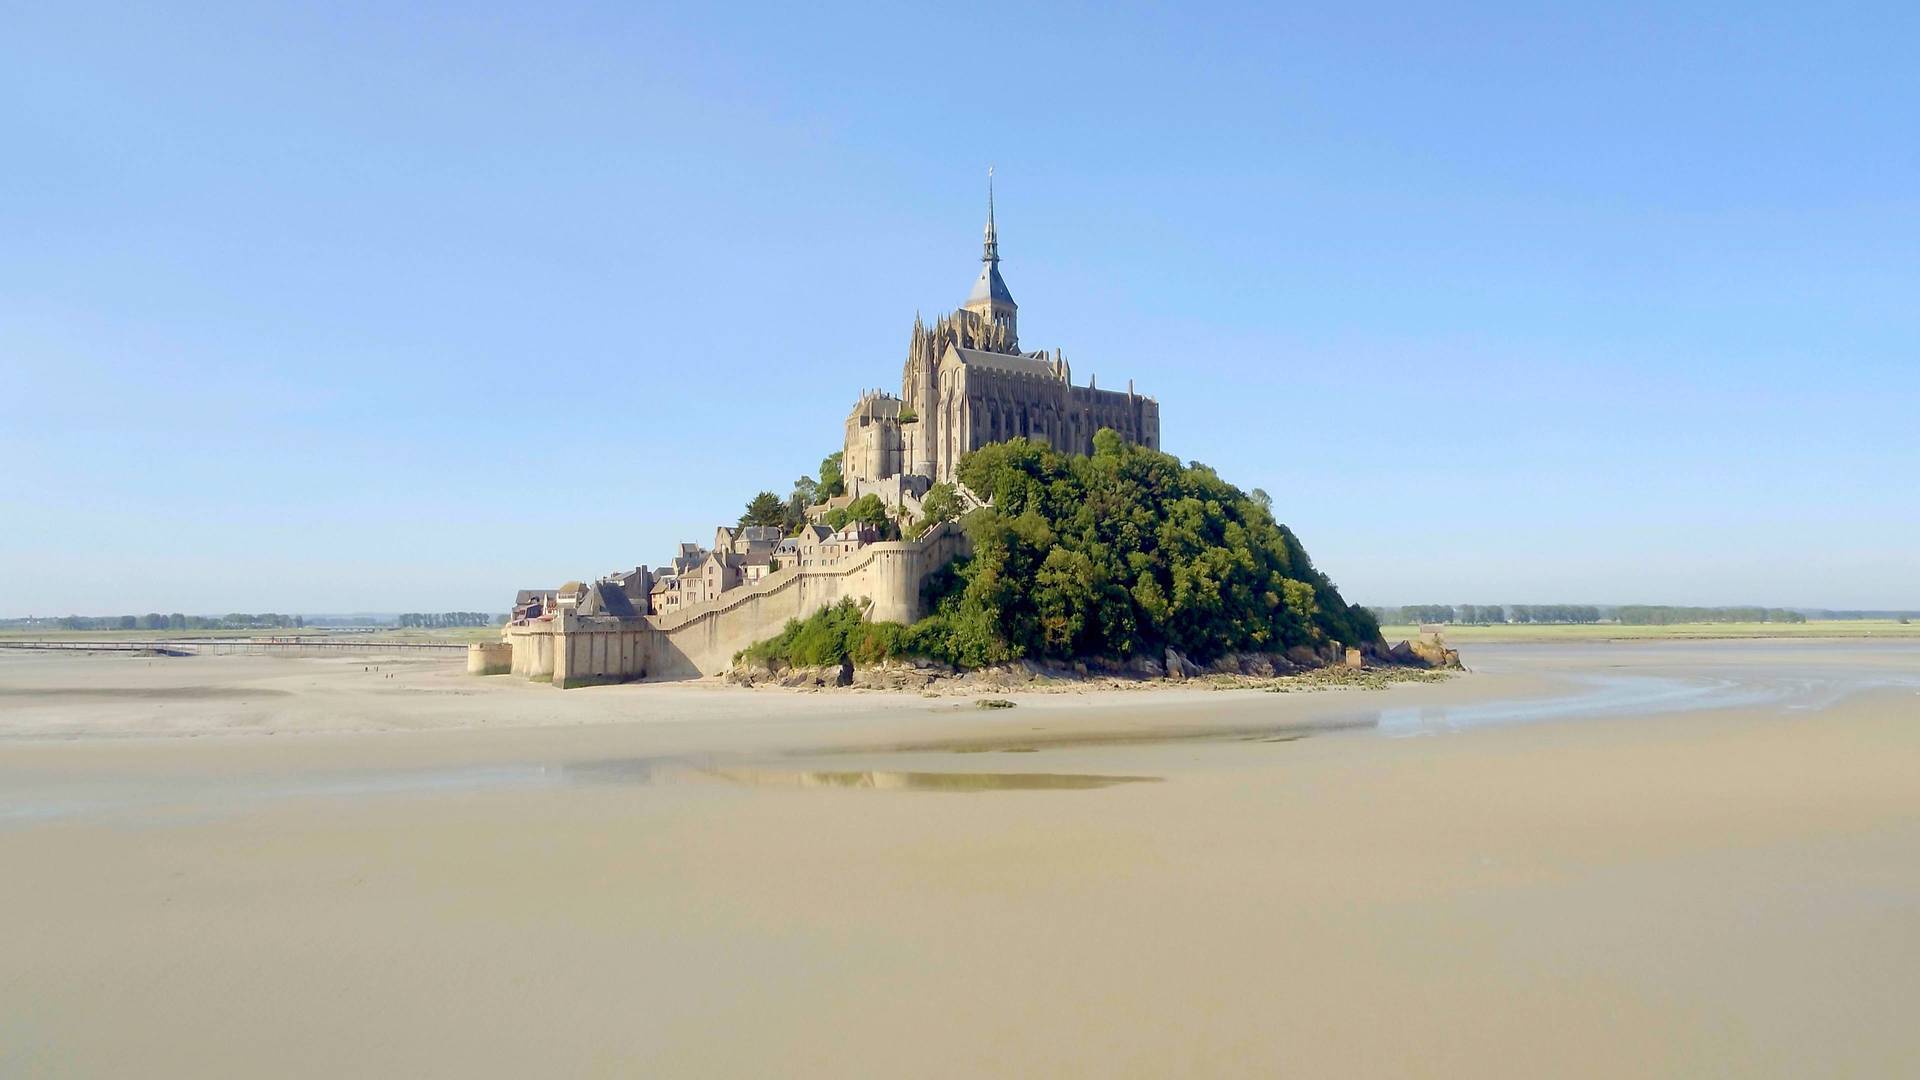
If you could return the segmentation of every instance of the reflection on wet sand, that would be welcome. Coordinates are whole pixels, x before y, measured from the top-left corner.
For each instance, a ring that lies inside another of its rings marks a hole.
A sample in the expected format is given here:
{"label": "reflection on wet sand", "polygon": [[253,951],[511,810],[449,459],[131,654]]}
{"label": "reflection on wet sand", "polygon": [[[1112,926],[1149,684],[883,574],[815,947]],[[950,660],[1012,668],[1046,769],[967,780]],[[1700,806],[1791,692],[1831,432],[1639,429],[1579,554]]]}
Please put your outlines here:
{"label": "reflection on wet sand", "polygon": [[727,768],[706,770],[705,774],[731,783],[760,788],[828,788],[952,792],[969,792],[1015,790],[1082,790],[1103,788],[1122,784],[1159,782],[1162,778],[1154,776],[1040,773],[951,772],[874,770],[860,771],[793,770],[760,768]]}
{"label": "reflection on wet sand", "polygon": [[554,765],[322,772],[259,777],[167,776],[105,784],[34,784],[0,771],[0,829],[31,826],[56,820],[134,815],[145,821],[184,820],[251,812],[268,802],[290,799],[347,799],[388,796],[438,795],[592,785],[677,786],[720,783],[766,789],[855,789],[950,792],[1049,790],[1091,790],[1123,784],[1160,781],[1158,776],[1051,773],[1017,773],[881,770],[815,770],[745,765],[716,765],[710,756],[609,759]]}
{"label": "reflection on wet sand", "polygon": [[1194,724],[1190,722],[1128,730],[1090,725],[1086,730],[1030,731],[1013,737],[988,735],[900,741],[877,745],[820,746],[806,752],[818,755],[888,753],[910,754],[931,753],[974,754],[1027,753],[1099,746],[1116,747],[1220,741],[1290,742],[1316,734],[1378,726],[1378,710],[1348,715],[1278,722]]}
{"label": "reflection on wet sand", "polygon": [[716,764],[711,758],[647,758],[611,759],[569,764],[560,768],[562,782],[596,784],[680,784],[718,781],[739,786],[776,789],[862,789],[908,791],[972,792],[1006,790],[1089,790],[1130,783],[1159,782],[1161,776],[1011,772],[957,772],[918,770],[824,770],[739,764]]}

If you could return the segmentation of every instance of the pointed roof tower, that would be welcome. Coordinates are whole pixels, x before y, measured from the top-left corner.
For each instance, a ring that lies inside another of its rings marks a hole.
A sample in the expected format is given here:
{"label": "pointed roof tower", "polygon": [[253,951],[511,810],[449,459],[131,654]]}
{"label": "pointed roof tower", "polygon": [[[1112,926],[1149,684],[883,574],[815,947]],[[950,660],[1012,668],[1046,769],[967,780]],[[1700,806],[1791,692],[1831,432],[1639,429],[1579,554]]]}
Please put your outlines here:
{"label": "pointed roof tower", "polygon": [[989,187],[988,211],[984,233],[982,269],[963,307],[995,323],[1005,326],[1010,347],[1017,347],[1016,324],[1017,306],[1000,272],[993,190],[993,170],[991,166],[988,173]]}

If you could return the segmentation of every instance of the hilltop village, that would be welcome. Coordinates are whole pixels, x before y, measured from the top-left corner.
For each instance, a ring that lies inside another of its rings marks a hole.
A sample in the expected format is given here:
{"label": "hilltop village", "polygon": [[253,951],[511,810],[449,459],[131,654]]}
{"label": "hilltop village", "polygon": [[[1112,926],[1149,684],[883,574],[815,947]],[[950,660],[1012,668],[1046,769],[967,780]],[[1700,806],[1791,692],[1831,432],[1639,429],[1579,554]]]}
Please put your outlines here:
{"label": "hilltop village", "polygon": [[590,583],[572,582],[552,590],[521,590],[516,596],[511,622],[547,619],[563,609],[577,614],[634,618],[678,613],[719,598],[727,592],[756,583],[782,569],[831,566],[882,537],[880,528],[854,521],[837,529],[809,521],[790,535],[776,525],[718,526],[710,548],[684,541],[669,562],[652,571],[645,565],[608,574]]}
{"label": "hilltop village", "polygon": [[[554,588],[520,590],[505,634],[509,643],[560,618],[630,620],[660,631],[726,605],[740,592],[813,572],[843,571],[872,556],[875,545],[925,544],[937,539],[930,528],[979,502],[955,477],[960,457],[985,445],[1022,437],[1076,454],[1092,454],[1095,433],[1108,428],[1129,443],[1159,449],[1159,403],[1128,388],[1123,391],[1073,385],[1069,364],[1061,350],[1020,351],[1018,307],[1002,275],[993,200],[990,188],[980,271],[962,306],[929,324],[917,318],[911,331],[899,395],[875,391],[862,394],[845,421],[837,484],[823,485],[818,502],[802,507],[789,527],[755,524],[717,527],[710,545],[684,541],[667,561],[651,569],[645,565]],[[951,530],[941,530],[948,547],[955,543]],[[521,657],[514,670],[530,665]]]}

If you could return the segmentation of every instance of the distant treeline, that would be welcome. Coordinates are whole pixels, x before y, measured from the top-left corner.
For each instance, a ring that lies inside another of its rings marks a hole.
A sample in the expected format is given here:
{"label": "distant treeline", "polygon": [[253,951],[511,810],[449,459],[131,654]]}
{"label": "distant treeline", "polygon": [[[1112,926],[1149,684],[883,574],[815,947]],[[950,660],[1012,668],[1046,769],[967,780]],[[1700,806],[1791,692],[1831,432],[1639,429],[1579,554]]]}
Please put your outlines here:
{"label": "distant treeline", "polygon": [[1608,610],[1592,605],[1554,604],[1534,605],[1465,604],[1461,605],[1410,605],[1397,608],[1373,608],[1376,618],[1384,624],[1421,623],[1471,624],[1477,625],[1513,623],[1597,623],[1608,617]]}
{"label": "distant treeline", "polygon": [[402,613],[396,617],[396,625],[403,628],[412,627],[434,629],[461,627],[486,627],[503,620],[501,616],[476,612],[448,612],[444,613]]}
{"label": "distant treeline", "polygon": [[1412,605],[1369,609],[1381,624],[1581,624],[1615,621],[1624,625],[1661,625],[1691,623],[1768,622],[1783,623],[1804,623],[1807,616],[1791,610],[1754,607],[1695,607],[1644,605],[1607,606],[1564,604],[1525,605],[1466,604],[1460,605]]}
{"label": "distant treeline", "polygon": [[15,629],[57,628],[63,630],[188,630],[299,628],[306,626],[301,615],[231,613],[221,616],[147,613],[140,615],[101,616],[69,616],[54,618],[21,618],[0,620],[0,627]]}
{"label": "distant treeline", "polygon": [[1624,625],[1661,625],[1685,623],[1771,622],[1776,623],[1805,623],[1806,616],[1795,611],[1754,607],[1717,607],[1713,608],[1637,605],[1625,605],[1616,609],[1616,618]]}

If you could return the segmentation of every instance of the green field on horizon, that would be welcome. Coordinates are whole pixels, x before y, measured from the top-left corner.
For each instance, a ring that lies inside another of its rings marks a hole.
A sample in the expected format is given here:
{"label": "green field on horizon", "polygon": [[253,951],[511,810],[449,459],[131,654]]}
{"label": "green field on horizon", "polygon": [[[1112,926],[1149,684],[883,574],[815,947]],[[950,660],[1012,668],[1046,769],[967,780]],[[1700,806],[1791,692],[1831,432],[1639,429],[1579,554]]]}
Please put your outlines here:
{"label": "green field on horizon", "polygon": [[[1793,638],[1920,638],[1920,622],[1902,624],[1895,620],[1810,620],[1803,623],[1689,623],[1662,625],[1624,625],[1612,623],[1574,624],[1507,624],[1473,625],[1444,624],[1441,635],[1449,642],[1514,642]],[[1418,626],[1399,624],[1382,627],[1383,638],[1391,642],[1417,636]]]}

